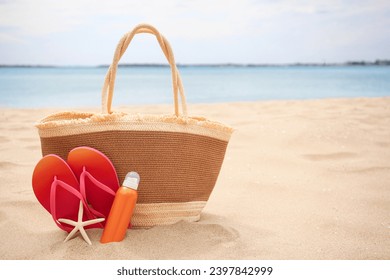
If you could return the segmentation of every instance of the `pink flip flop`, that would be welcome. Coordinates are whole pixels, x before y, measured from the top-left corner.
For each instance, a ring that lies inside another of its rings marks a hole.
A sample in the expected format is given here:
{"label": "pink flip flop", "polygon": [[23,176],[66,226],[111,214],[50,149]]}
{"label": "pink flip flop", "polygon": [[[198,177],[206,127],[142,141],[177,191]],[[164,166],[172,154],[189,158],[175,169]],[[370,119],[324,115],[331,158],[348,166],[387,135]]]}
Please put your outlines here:
{"label": "pink flip flop", "polygon": [[[73,172],[67,163],[63,159],[56,155],[47,155],[40,160],[36,166],[33,173],[32,180],[33,191],[41,205],[51,214],[53,219],[58,227],[65,231],[70,232],[73,228],[59,222],[58,219],[61,218],[77,220],[80,201],[82,201],[85,209],[84,215],[89,218],[92,216],[85,201],[79,191],[79,183]],[[101,225],[94,225],[90,227],[101,227]]]}
{"label": "pink flip flop", "polygon": [[89,210],[97,217],[107,218],[109,214],[116,192],[119,187],[119,183],[116,171],[110,160],[101,152],[95,149],[88,147],[79,147],[69,151],[67,162],[80,182],[80,193],[86,200],[89,206]]}

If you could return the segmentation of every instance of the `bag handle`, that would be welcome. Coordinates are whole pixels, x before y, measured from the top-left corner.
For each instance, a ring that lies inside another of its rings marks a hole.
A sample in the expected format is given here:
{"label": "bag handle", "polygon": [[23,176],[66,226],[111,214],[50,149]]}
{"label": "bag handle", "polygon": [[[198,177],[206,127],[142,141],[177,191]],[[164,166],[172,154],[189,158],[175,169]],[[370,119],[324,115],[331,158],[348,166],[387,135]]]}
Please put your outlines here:
{"label": "bag handle", "polygon": [[174,111],[176,116],[179,116],[178,92],[180,96],[183,116],[187,117],[187,108],[184,90],[179,72],[176,66],[174,56],[170,45],[166,38],[154,27],[148,24],[141,24],[136,26],[133,30],[125,34],[118,43],[112,62],[105,77],[102,93],[102,113],[107,114],[112,113],[111,108],[115,82],[117,68],[120,59],[125,52],[128,46],[135,35],[141,33],[147,33],[155,35],[156,38],[165,56],[169,63],[171,69],[174,101]]}

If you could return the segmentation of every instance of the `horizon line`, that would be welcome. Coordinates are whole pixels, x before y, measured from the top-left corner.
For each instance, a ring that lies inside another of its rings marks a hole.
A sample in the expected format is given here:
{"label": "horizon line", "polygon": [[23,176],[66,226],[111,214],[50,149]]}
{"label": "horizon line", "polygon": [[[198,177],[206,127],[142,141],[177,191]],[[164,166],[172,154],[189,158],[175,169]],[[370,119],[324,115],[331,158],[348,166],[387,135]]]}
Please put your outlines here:
{"label": "horizon line", "polygon": [[[282,63],[214,63],[177,63],[176,65],[179,67],[272,67],[295,66],[368,66],[372,65],[389,66],[390,64],[390,60],[386,59],[378,59],[374,61],[367,61],[363,60],[357,61],[335,62],[328,63],[308,62]],[[93,65],[62,65],[40,64],[0,64],[0,68],[73,68],[71,67],[80,68],[106,68],[110,66],[109,64]],[[169,63],[123,63],[118,65],[118,67],[169,67]]]}

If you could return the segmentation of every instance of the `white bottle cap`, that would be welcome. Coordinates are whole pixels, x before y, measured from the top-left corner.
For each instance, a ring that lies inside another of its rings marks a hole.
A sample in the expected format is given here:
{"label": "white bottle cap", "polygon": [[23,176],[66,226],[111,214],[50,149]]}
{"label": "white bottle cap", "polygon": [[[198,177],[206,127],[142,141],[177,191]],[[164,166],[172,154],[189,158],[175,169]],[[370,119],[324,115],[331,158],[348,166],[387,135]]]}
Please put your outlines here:
{"label": "white bottle cap", "polygon": [[122,185],[124,187],[130,188],[136,190],[137,190],[140,181],[140,177],[138,173],[133,171],[128,173],[127,174]]}

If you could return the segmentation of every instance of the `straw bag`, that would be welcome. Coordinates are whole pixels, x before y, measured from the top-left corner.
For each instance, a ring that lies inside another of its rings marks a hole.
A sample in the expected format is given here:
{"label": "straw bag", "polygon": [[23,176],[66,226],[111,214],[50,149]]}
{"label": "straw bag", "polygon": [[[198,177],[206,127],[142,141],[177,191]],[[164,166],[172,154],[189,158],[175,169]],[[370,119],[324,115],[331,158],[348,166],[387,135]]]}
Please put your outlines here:
{"label": "straw bag", "polygon": [[[224,157],[227,145],[233,129],[218,122],[211,121],[201,117],[188,117],[186,103],[182,81],[175,63],[174,57],[169,42],[152,26],[143,24],[135,27],[132,31],[125,34],[120,41],[116,49],[112,63],[106,75],[102,91],[102,114],[67,112],[63,112],[51,115],[40,121],[37,125],[41,142],[42,155],[56,154],[66,159],[68,152],[72,149],[79,146],[90,146],[103,152],[112,162],[116,168],[120,183],[128,172],[134,170],[140,174],[141,180],[138,191],[138,200],[132,220],[133,227],[148,227],[156,225],[171,224],[180,220],[197,221],[215,185]],[[116,74],[118,63],[134,36],[139,33],[149,33],[154,34],[170,65],[172,74],[174,105],[174,115],[131,115],[120,112],[112,112],[111,108]],[[179,96],[180,96],[182,113],[179,112]]]}

